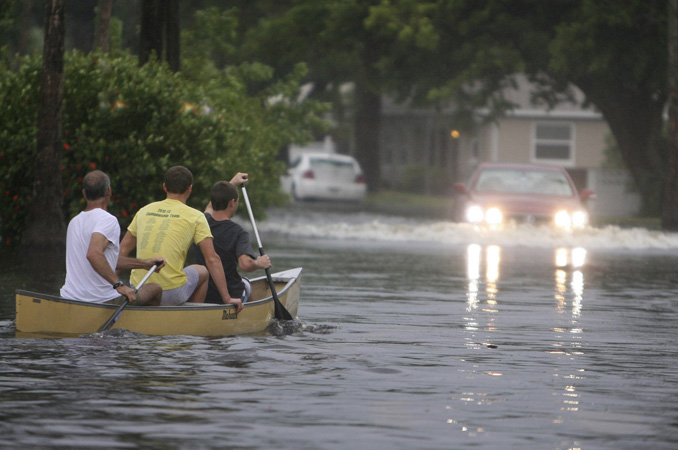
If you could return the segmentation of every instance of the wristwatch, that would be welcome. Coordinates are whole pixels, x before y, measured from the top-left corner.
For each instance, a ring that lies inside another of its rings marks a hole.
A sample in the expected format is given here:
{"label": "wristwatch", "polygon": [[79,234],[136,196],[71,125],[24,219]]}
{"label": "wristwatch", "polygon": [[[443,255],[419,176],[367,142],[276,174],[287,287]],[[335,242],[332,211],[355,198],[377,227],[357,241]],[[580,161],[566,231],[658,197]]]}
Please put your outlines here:
{"label": "wristwatch", "polygon": [[117,290],[118,287],[119,289],[119,287],[124,285],[125,284],[121,281],[119,281],[114,284],[113,285],[113,289]]}

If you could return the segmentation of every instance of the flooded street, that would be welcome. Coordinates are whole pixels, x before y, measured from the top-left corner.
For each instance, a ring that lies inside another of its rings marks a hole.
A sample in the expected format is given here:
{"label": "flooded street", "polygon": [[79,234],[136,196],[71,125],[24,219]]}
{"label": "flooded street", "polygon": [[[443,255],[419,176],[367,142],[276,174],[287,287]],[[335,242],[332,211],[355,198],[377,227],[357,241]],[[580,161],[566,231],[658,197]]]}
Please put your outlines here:
{"label": "flooded street", "polygon": [[0,448],[291,449],[417,449],[504,448],[567,449],[672,449],[678,447],[678,235],[638,229],[594,228],[574,233],[558,233],[540,226],[487,232],[445,221],[389,216],[312,204],[270,211],[267,219],[256,222],[265,248],[277,270],[303,266],[298,328],[287,334],[275,328],[262,335],[212,338],[184,336],[151,337],[114,330],[105,334],[66,339],[22,339],[14,337],[14,288],[59,290],[64,275],[15,263],[9,255],[0,256]]}

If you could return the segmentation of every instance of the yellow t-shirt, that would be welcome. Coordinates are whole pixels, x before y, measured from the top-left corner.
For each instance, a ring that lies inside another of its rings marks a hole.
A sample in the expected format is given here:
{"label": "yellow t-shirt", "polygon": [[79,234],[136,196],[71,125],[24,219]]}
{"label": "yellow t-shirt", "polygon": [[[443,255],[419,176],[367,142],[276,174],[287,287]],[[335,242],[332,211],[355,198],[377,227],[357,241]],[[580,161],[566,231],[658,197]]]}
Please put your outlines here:
{"label": "yellow t-shirt", "polygon": [[[137,238],[136,253],[137,258],[146,259],[159,256],[165,258],[167,265],[158,273],[154,273],[147,282],[160,284],[164,290],[173,289],[184,285],[187,280],[183,270],[187,254],[191,243],[197,244],[206,238],[213,238],[207,221],[203,213],[177,200],[170,199],[149,204],[139,210],[128,227],[128,231]],[[130,282],[135,286],[148,271],[142,269],[136,269],[131,272]]]}

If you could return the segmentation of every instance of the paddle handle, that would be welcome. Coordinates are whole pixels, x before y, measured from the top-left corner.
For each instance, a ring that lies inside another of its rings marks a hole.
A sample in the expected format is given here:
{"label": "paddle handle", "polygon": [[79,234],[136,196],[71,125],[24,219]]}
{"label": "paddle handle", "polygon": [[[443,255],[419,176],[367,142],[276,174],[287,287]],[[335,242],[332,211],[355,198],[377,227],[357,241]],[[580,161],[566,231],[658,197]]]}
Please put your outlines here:
{"label": "paddle handle", "polygon": [[135,292],[139,292],[138,291],[152,274],[153,274],[157,267],[158,267],[159,263],[155,263],[152,267],[142,279],[138,285],[135,289]]}
{"label": "paddle handle", "polygon": [[[99,330],[100,332],[108,330],[117,321],[121,314],[123,310],[129,303],[129,298],[125,297],[122,303],[118,308],[113,314]],[[142,279],[138,285],[135,289],[135,294],[139,290],[156,269],[160,263],[155,263],[145,276]]]}
{"label": "paddle handle", "polygon": [[256,225],[253,213],[251,207],[245,184],[242,184],[242,191],[245,201],[247,209],[252,225],[261,255],[264,255],[262,245]]}
{"label": "paddle handle", "polygon": [[[265,269],[265,271],[274,302],[274,313],[276,319],[290,320],[294,319],[287,309],[283,306],[278,297],[269,269]],[[250,203],[245,184],[242,184],[241,188],[248,212],[256,238],[259,249],[260,255],[265,255],[261,242]]]}

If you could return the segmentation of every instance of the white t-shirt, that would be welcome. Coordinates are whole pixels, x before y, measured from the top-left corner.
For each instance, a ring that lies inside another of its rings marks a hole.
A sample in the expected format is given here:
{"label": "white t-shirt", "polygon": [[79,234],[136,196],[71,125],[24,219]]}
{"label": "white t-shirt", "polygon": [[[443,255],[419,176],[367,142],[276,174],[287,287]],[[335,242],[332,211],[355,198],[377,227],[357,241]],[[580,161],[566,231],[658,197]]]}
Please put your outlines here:
{"label": "white t-shirt", "polygon": [[120,227],[116,217],[99,208],[88,211],[83,211],[70,221],[67,232],[66,265],[67,272],[65,283],[60,292],[61,296],[65,298],[100,303],[119,297],[120,295],[110,284],[93,269],[87,258],[87,253],[93,232],[100,233],[110,242],[104,251],[105,258],[114,271],[116,267],[119,253]]}

